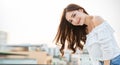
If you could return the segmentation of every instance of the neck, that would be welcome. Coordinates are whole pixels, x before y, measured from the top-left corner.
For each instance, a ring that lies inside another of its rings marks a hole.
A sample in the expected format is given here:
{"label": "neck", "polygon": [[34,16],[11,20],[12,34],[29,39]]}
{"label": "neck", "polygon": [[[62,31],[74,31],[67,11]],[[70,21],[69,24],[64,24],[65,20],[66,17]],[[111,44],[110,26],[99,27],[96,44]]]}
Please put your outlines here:
{"label": "neck", "polygon": [[89,26],[92,21],[93,17],[93,16],[86,15],[85,20],[85,24]]}
{"label": "neck", "polygon": [[93,20],[92,22],[93,16],[88,16],[88,14],[85,18],[85,24],[87,25],[88,33],[90,33],[94,27]]}

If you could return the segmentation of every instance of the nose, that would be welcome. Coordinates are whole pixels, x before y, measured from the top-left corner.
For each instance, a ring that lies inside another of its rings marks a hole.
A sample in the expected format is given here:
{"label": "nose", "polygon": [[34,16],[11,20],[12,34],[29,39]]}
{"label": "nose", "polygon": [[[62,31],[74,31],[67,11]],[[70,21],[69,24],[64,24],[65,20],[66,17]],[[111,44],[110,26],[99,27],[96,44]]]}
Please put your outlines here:
{"label": "nose", "polygon": [[77,19],[76,18],[72,18],[72,21],[75,23],[77,23]]}

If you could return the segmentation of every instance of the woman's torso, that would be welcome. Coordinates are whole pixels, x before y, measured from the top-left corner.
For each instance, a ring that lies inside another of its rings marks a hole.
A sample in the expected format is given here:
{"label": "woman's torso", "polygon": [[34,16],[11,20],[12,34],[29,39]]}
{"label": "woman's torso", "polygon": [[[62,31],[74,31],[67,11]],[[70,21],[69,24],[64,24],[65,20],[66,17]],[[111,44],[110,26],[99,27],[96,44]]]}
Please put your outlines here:
{"label": "woman's torso", "polygon": [[85,47],[83,48],[86,48],[88,50],[90,57],[95,59],[98,60],[102,60],[111,59],[119,55],[120,54],[120,50],[115,39],[113,34],[114,32],[113,28],[103,19],[101,17],[97,16],[98,17],[94,17],[93,20],[95,27],[96,28],[93,28],[89,34],[85,36],[87,36],[86,44],[84,45]]}
{"label": "woman's torso", "polygon": [[120,55],[120,50],[116,41],[113,34],[114,31],[112,27],[105,21],[95,27],[87,36],[87,38],[86,42],[85,47],[88,51],[91,58],[95,60],[99,60],[102,61],[108,59],[112,59],[117,56]]}

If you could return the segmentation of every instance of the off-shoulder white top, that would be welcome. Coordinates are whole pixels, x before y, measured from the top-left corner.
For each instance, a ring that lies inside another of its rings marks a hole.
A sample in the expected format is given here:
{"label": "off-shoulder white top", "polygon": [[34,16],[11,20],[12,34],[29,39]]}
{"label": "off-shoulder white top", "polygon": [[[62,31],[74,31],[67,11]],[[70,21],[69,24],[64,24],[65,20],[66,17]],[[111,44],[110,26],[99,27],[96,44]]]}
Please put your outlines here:
{"label": "off-shoulder white top", "polygon": [[113,35],[114,31],[113,28],[108,24],[109,23],[105,21],[105,22],[102,23],[94,28],[87,36],[87,38],[86,43],[84,47],[87,49],[89,54],[92,59],[97,60],[99,61],[100,59],[100,61],[113,59],[115,57],[119,55],[120,55],[120,50],[116,41],[114,37],[114,33]]}

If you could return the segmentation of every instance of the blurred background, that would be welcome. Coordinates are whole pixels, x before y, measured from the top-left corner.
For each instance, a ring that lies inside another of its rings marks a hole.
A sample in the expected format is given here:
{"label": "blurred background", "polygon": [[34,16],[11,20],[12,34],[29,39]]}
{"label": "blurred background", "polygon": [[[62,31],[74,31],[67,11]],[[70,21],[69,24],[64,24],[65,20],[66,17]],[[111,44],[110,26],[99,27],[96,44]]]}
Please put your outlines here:
{"label": "blurred background", "polygon": [[[69,64],[76,65],[84,65],[85,62],[89,63],[85,65],[93,65],[92,64],[92,62],[88,55],[87,50],[82,51],[84,52],[78,50],[76,53],[77,54],[69,54],[72,52],[68,50],[65,51],[65,55],[64,58],[61,58],[60,56],[59,47],[57,47],[53,41],[54,38],[57,32],[58,26],[60,22],[60,18],[63,10],[68,4],[73,3],[79,4],[81,6],[85,8],[87,12],[91,15],[98,15],[102,17],[107,21],[108,21],[115,31],[115,37],[118,44],[120,47],[120,28],[119,23],[120,25],[120,17],[119,19],[120,12],[119,14],[120,9],[119,5],[120,1],[118,0],[0,0],[0,55],[0,64],[11,64],[9,63],[17,64],[15,63],[22,64],[28,64],[26,63],[35,64],[54,64],[54,65],[58,64],[65,65]],[[23,60],[26,62],[21,62],[19,61]],[[78,64],[73,64],[76,63]]]}

